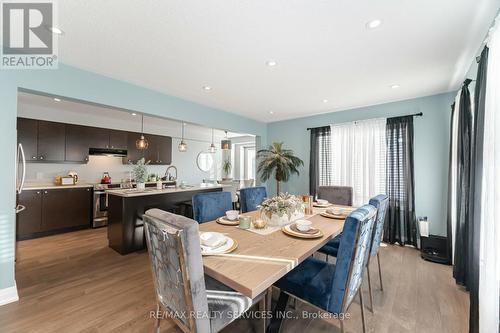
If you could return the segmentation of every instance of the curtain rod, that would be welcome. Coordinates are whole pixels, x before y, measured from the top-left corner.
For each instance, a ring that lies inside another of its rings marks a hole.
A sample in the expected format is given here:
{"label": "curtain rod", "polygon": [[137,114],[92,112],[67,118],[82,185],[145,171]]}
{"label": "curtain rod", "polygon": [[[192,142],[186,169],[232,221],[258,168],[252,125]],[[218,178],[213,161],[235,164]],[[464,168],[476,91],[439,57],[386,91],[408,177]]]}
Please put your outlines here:
{"label": "curtain rod", "polygon": [[[418,117],[423,116],[423,112],[420,112],[418,113],[406,115],[404,115],[401,117],[407,116],[411,116]],[[307,130],[315,129],[317,128],[326,127],[324,126],[321,126],[317,127],[307,128]],[[391,118],[397,118],[395,117],[388,117]],[[367,118],[366,120],[368,120]],[[356,120],[355,122],[357,122]]]}

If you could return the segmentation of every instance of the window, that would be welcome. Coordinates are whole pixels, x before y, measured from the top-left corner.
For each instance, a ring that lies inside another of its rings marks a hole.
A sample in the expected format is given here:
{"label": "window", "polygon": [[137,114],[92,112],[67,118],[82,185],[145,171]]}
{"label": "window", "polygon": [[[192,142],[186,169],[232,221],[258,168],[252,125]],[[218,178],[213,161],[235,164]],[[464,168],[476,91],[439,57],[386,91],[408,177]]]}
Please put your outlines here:
{"label": "window", "polygon": [[331,185],[350,186],[353,188],[353,205],[359,206],[367,203],[372,196],[386,192],[386,119],[372,119],[369,120],[331,125]]}

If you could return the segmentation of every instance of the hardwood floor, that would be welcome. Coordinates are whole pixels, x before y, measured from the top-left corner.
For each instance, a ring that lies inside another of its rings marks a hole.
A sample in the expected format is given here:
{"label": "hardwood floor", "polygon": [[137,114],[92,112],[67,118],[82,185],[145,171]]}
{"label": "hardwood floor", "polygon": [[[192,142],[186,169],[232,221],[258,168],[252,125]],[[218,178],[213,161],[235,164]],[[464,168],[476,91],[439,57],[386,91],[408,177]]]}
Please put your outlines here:
{"label": "hardwood floor", "polygon": [[[155,297],[147,252],[141,252],[122,256],[107,247],[106,229],[82,231],[19,242],[16,271],[16,277],[20,301],[0,307],[0,329],[1,333],[14,332],[153,332],[154,321],[148,314],[155,309]],[[381,247],[381,255],[385,292],[379,290],[376,262],[371,264],[375,314],[367,313],[368,332],[468,332],[468,295],[456,286],[451,276],[451,267],[427,262],[421,259],[416,250],[395,246]],[[338,332],[338,322],[329,319],[286,319],[280,332]],[[361,318],[358,303],[353,303],[349,310],[352,315],[345,325],[347,332],[361,332]],[[256,324],[250,320],[239,320],[227,327],[224,332],[252,332]],[[171,321],[162,320],[162,332],[180,332]],[[297,302],[295,313],[301,318],[303,311],[315,312],[308,305]],[[365,284],[365,302],[369,304],[367,288]]]}

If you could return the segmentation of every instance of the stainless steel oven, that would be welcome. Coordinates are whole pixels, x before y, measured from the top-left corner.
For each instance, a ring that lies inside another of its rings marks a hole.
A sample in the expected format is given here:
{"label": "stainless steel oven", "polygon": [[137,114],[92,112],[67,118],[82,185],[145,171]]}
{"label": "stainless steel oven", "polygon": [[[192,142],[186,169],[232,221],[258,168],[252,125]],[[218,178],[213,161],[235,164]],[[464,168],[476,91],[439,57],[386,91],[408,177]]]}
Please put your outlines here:
{"label": "stainless steel oven", "polygon": [[94,184],[93,203],[93,227],[95,228],[107,225],[108,219],[108,196],[105,190],[108,188],[108,184]]}

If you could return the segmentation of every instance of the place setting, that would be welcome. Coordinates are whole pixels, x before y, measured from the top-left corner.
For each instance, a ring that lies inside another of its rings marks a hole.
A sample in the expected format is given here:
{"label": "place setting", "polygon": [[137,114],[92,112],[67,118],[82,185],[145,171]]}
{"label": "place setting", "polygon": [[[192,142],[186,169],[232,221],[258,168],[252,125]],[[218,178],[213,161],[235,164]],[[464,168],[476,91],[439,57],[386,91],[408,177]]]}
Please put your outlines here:
{"label": "place setting", "polygon": [[280,229],[286,234],[295,237],[300,238],[313,239],[323,237],[323,232],[319,229],[313,227],[311,221],[303,219],[300,219],[292,223],[285,226]]}
{"label": "place setting", "polygon": [[216,232],[200,232],[200,238],[201,252],[203,256],[212,255],[225,254],[233,252],[238,246],[237,241],[227,236],[222,233]]}
{"label": "place setting", "polygon": [[226,215],[218,218],[216,222],[222,225],[231,226],[238,226],[240,222],[239,219],[239,211],[237,210],[230,210],[225,212]]}
{"label": "place setting", "polygon": [[316,202],[313,203],[313,207],[318,208],[327,208],[333,205],[327,200],[321,199],[317,199]]}
{"label": "place setting", "polygon": [[320,213],[321,216],[333,219],[344,219],[351,213],[353,209],[340,207],[330,207],[332,208],[327,208],[325,211]]}

